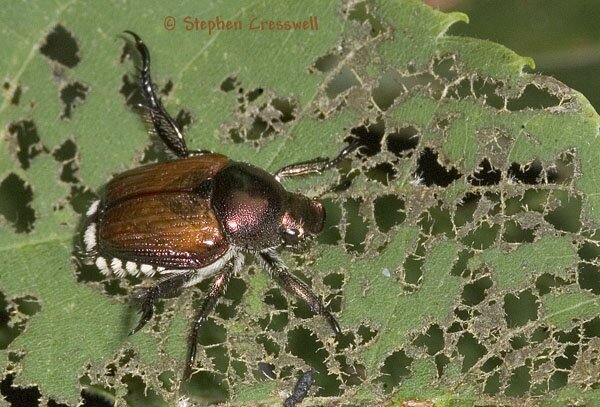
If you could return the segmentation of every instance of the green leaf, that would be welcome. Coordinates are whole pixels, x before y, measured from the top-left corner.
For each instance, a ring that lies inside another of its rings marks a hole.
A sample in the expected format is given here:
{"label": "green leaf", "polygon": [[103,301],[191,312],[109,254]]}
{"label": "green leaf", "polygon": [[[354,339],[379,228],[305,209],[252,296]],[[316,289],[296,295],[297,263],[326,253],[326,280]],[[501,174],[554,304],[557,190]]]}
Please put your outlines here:
{"label": "green leaf", "polygon": [[[538,398],[549,404],[599,403],[597,388],[599,327],[600,181],[596,172],[599,118],[582,95],[551,78],[523,72],[533,61],[491,42],[445,34],[450,25],[468,21],[464,13],[440,14],[414,0],[351,2],[314,2],[214,2],[202,9],[193,1],[175,6],[157,2],[112,3],[70,2],[7,5],[0,10],[4,57],[0,61],[4,90],[0,111],[3,135],[0,151],[0,305],[0,345],[5,383],[38,389],[43,398],[76,405],[84,393],[100,394],[119,405],[172,405],[183,397],[197,403],[280,404],[303,372],[312,367],[317,384],[310,394],[316,404],[396,403],[408,400],[433,400],[442,405],[525,403]],[[336,341],[325,322],[297,300],[283,294],[251,258],[201,332],[197,372],[189,383],[180,383],[189,321],[209,284],[205,282],[177,297],[159,301],[154,319],[138,334],[127,336],[138,316],[131,300],[137,286],[153,284],[136,278],[103,278],[94,267],[83,265],[78,250],[87,207],[113,175],[163,156],[149,137],[134,105],[138,60],[121,31],[128,29],[139,33],[152,52],[152,75],[165,105],[174,116],[191,118],[185,130],[189,148],[216,151],[273,171],[290,163],[337,154],[351,138],[359,138],[364,146],[328,174],[285,182],[286,187],[323,200],[329,217],[321,237],[303,253],[284,252],[285,263],[326,301],[345,331]],[[304,20],[316,16],[319,30],[250,30],[264,20]],[[193,21],[241,21],[241,29],[186,30],[186,15]],[[258,369],[270,363],[278,379],[272,382]],[[332,193],[332,185],[351,180],[350,188]],[[176,19],[175,30],[164,28],[169,15]]]}

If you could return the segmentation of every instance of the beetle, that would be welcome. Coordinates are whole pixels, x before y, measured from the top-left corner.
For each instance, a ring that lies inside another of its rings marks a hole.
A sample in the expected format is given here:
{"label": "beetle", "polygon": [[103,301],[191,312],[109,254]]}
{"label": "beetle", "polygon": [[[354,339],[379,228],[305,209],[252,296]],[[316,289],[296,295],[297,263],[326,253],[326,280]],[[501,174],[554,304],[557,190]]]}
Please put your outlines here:
{"label": "beetle", "polygon": [[153,316],[155,302],[160,298],[212,276],[213,281],[200,308],[195,314],[188,338],[188,348],[183,375],[184,381],[191,377],[195,361],[199,331],[225,290],[231,276],[239,272],[244,262],[244,253],[253,253],[262,266],[283,289],[306,302],[313,312],[325,318],[336,336],[342,332],[335,318],[307,285],[290,273],[278,254],[276,249],[297,247],[323,230],[326,211],[319,201],[285,189],[280,182],[285,178],[320,173],[334,167],[358,147],[358,141],[351,142],[334,159],[318,158],[286,166],[272,174],[251,164],[235,161],[223,155],[204,151],[189,151],[182,133],[157,96],[150,72],[150,52],[140,37],[132,31],[124,31],[132,37],[141,58],[140,79],[145,104],[138,105],[151,128],[176,159],[169,161],[151,164],[129,170],[115,176],[107,183],[103,195],[88,208],[83,241],[86,255],[103,274],[162,276],[153,286],[143,289],[137,294],[141,317],[132,334],[142,329]]}

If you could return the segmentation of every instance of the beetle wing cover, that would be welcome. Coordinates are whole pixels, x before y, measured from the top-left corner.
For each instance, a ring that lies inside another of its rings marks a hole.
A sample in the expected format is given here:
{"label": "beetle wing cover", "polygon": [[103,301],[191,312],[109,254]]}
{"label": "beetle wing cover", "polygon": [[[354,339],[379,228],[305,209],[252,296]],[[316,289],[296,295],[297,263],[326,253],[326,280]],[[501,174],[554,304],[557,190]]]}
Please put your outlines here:
{"label": "beetle wing cover", "polygon": [[193,157],[139,167],[119,174],[107,184],[104,202],[104,207],[109,207],[119,201],[142,195],[148,195],[156,193],[178,192],[185,191],[190,192],[195,190],[201,182],[213,177],[230,160],[225,156],[218,154],[207,154]]}
{"label": "beetle wing cover", "polygon": [[121,259],[176,269],[199,268],[204,267],[212,263],[226,252],[228,247],[223,235],[220,224],[210,206],[209,200],[197,192],[198,185],[211,177],[229,161],[223,156],[210,154],[137,168],[120,174],[107,185],[107,190],[99,215],[99,251]]}

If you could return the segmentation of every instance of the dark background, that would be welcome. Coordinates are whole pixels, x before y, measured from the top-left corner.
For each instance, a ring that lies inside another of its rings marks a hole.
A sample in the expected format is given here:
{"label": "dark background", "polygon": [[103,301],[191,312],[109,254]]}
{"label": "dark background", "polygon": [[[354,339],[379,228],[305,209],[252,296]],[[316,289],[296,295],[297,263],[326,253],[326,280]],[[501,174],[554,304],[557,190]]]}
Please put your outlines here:
{"label": "dark background", "polygon": [[449,34],[490,40],[502,44],[523,56],[533,57],[536,64],[535,72],[555,77],[572,88],[584,94],[599,113],[600,109],[600,1],[592,0],[424,0],[432,7],[446,12],[459,11],[467,14],[470,20],[469,24],[458,23],[450,28]]}

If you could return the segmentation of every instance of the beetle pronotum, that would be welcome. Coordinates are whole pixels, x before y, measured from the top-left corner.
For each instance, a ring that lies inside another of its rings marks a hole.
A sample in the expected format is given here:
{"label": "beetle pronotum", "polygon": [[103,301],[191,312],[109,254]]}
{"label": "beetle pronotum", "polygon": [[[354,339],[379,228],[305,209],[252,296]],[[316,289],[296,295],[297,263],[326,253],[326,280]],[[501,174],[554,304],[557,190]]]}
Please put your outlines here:
{"label": "beetle pronotum", "polygon": [[194,153],[187,148],[183,135],[157,96],[151,79],[149,51],[139,36],[131,31],[125,31],[133,37],[142,62],[140,72],[142,89],[146,104],[139,107],[163,143],[177,158],[171,161],[143,166],[119,174],[109,181],[102,197],[90,206],[83,239],[86,254],[104,274],[162,276],[155,285],[142,290],[138,296],[141,303],[141,317],[132,334],[142,329],[151,318],[156,300],[182,287],[189,287],[210,276],[215,276],[202,305],[195,315],[188,339],[188,351],[183,378],[189,380],[194,366],[199,330],[223,293],[232,275],[239,272],[244,262],[244,252],[252,253],[284,290],[294,294],[309,305],[313,313],[323,315],[337,336],[341,331],[337,321],[308,286],[290,273],[276,252],[279,247],[293,247],[322,231],[325,215],[322,204],[303,195],[286,191],[279,181],[285,178],[323,172],[335,166],[359,146],[357,142],[351,143],[333,159],[321,158],[289,165],[272,174],[250,164],[234,161],[223,155],[212,153]]}

